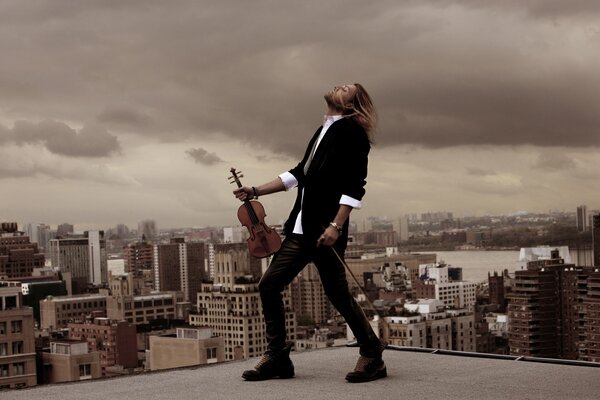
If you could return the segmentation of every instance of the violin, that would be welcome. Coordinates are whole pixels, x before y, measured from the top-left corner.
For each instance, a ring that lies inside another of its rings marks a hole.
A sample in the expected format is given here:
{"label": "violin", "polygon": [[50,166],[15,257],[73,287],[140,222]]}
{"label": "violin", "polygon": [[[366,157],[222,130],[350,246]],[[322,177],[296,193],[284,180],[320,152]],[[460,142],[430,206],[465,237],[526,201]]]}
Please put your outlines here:
{"label": "violin", "polygon": [[[258,258],[265,258],[277,252],[281,246],[281,239],[275,230],[267,225],[264,219],[266,215],[264,208],[259,201],[245,199],[244,204],[239,207],[237,214],[239,221],[248,229],[250,236],[247,240],[248,248],[251,255]],[[236,183],[239,189],[243,186],[239,178],[244,176],[233,167],[229,170],[232,174],[230,183]]]}

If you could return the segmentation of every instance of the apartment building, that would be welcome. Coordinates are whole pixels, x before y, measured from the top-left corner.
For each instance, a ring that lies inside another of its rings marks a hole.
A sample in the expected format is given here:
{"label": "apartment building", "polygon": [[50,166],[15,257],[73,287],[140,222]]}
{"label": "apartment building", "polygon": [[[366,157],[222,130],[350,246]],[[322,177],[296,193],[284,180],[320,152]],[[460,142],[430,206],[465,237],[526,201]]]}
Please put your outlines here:
{"label": "apartment building", "polygon": [[29,387],[37,385],[36,370],[35,340],[33,310],[23,306],[20,285],[3,282],[0,286],[0,390],[5,389]]}
{"label": "apartment building", "polygon": [[50,296],[40,302],[41,329],[51,330],[49,331],[66,328],[69,323],[80,321],[84,321],[87,316],[91,314],[105,316],[107,311],[107,296],[102,294],[82,294],[84,295],[64,296],[60,296],[56,297]]}

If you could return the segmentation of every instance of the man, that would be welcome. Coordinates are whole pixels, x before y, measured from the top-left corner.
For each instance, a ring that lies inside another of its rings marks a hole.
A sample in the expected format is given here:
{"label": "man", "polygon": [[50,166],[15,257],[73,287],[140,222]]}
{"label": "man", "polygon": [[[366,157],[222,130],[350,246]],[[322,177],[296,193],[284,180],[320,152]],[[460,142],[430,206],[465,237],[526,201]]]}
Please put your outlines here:
{"label": "man", "polygon": [[297,197],[289,218],[285,224],[286,237],[279,252],[275,256],[260,282],[259,287],[266,326],[267,351],[254,370],[245,371],[242,376],[247,380],[262,380],[274,378],[290,378],[294,376],[294,368],[289,356],[291,345],[286,343],[285,321],[282,291],[311,260],[318,269],[325,292],[332,303],[348,323],[360,346],[360,357],[354,370],[346,375],[348,382],[363,382],[385,377],[387,373],[382,357],[384,345],[376,336],[363,312],[349,292],[344,267],[337,258],[334,249],[342,258],[347,245],[349,218],[352,208],[361,208],[361,200],[365,193],[370,136],[374,130],[375,110],[370,96],[361,84],[338,85],[324,95],[327,107],[324,124],[317,131],[309,143],[303,159],[295,168],[281,174],[277,179],[256,187],[243,187],[234,191],[234,195],[241,200],[291,189],[297,187]]}

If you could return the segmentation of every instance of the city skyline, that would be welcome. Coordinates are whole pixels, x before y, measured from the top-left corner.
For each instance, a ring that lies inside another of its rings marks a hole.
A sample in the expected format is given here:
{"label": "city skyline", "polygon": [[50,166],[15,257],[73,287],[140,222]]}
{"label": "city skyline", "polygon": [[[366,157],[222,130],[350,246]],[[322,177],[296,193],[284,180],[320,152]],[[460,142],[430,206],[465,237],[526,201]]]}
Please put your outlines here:
{"label": "city skyline", "polygon": [[[324,110],[323,93],[335,83],[361,81],[373,95],[381,120],[372,150],[364,208],[351,216],[356,221],[371,215],[388,216],[447,209],[459,214],[508,213],[520,211],[573,210],[582,203],[598,209],[600,194],[596,189],[600,117],[597,111],[600,81],[597,77],[600,4],[592,1],[565,2],[554,0],[482,4],[449,0],[366,4],[326,3],[268,4],[268,12],[254,4],[178,2],[177,6],[151,2],[73,4],[64,0],[31,4],[11,0],[0,5],[0,52],[11,55],[0,66],[0,183],[5,194],[0,202],[5,219],[55,225],[69,220],[81,229],[125,223],[130,226],[150,217],[162,228],[181,226],[237,225],[235,211],[239,205],[227,180],[232,165],[245,173],[242,183],[258,185],[297,164],[305,143],[319,125]],[[295,197],[289,193],[262,198],[272,225],[285,219]]]}

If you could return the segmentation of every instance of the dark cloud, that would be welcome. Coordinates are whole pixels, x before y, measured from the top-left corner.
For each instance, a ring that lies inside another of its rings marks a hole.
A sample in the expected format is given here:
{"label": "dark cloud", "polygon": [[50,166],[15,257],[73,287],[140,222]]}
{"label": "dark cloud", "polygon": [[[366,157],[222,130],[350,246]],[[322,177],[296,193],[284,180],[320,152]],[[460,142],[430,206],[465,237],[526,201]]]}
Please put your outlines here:
{"label": "dark cloud", "polygon": [[78,131],[61,122],[51,121],[47,120],[39,123],[34,123],[27,121],[16,121],[10,133],[10,138],[16,143],[20,145],[25,144],[36,144],[41,143],[52,153],[73,157],[105,157],[120,151],[120,145],[117,137],[111,134],[104,128],[97,126],[85,126]]}
{"label": "dark cloud", "polygon": [[467,174],[474,176],[486,176],[492,175],[496,174],[492,171],[474,167],[468,167],[467,169],[466,167]]}
{"label": "dark cloud", "polygon": [[556,171],[562,171],[573,170],[578,168],[576,161],[563,154],[558,153],[554,154],[548,153],[541,153],[536,160],[532,166],[537,169],[551,172]]}
{"label": "dark cloud", "polygon": [[8,1],[0,4],[0,52],[11,55],[0,64],[0,89],[6,109],[18,116],[81,122],[95,119],[120,134],[119,129],[165,140],[201,139],[209,135],[224,134],[233,139],[280,154],[300,157],[308,139],[319,125],[324,106],[322,95],[333,83],[360,81],[369,89],[379,110],[380,123],[376,138],[378,145],[412,144],[432,148],[471,145],[599,146],[600,63],[596,50],[600,37],[596,20],[600,13],[600,2],[579,0],[433,1],[346,1],[260,2],[181,1],[174,5],[156,0],[123,2],[78,2],[56,0],[36,2]]}
{"label": "dark cloud", "polygon": [[210,153],[206,150],[202,148],[197,148],[193,149],[190,149],[185,152],[197,163],[205,165],[211,165],[223,162],[223,160],[215,153]]}
{"label": "dark cloud", "polygon": [[107,108],[97,116],[97,120],[103,123],[110,124],[125,125],[142,128],[148,126],[151,121],[150,116],[131,107],[123,106],[121,107],[115,107]]}
{"label": "dark cloud", "polygon": [[505,0],[493,2],[482,0],[430,0],[430,2],[440,4],[454,4],[464,6],[470,6],[476,8],[489,8],[509,9],[526,12],[531,16],[542,18],[548,17],[553,18],[558,18],[576,16],[587,16],[592,17],[600,12],[600,3],[595,0],[571,0],[567,1],[561,0]]}

